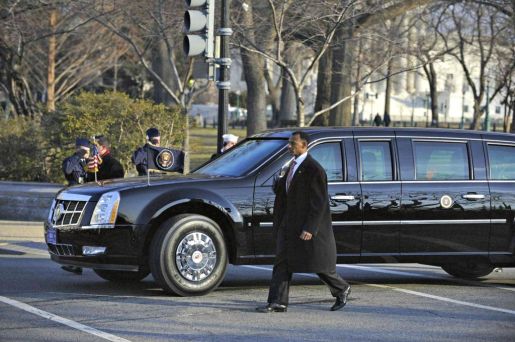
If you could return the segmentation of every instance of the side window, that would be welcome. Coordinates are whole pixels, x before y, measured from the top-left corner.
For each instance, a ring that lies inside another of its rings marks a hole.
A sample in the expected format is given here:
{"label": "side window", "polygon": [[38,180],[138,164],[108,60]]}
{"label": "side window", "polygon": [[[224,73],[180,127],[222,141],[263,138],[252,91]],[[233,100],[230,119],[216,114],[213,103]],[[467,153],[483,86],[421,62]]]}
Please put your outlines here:
{"label": "side window", "polygon": [[429,142],[413,141],[414,150],[416,177],[417,180],[466,180],[470,179],[469,166],[469,161],[466,143],[452,142]]}
{"label": "side window", "polygon": [[359,147],[361,170],[361,181],[376,181],[393,180],[393,174],[391,150],[389,141],[359,141]]}
{"label": "side window", "polygon": [[492,145],[488,144],[488,154],[490,169],[490,179],[495,180],[515,180],[515,146],[510,146]]}
{"label": "side window", "polygon": [[341,148],[341,144],[337,142],[333,142],[329,143],[323,143],[315,146],[310,149],[309,152],[312,157],[319,162],[326,172],[328,180],[328,182],[339,182],[343,181],[343,168]]}

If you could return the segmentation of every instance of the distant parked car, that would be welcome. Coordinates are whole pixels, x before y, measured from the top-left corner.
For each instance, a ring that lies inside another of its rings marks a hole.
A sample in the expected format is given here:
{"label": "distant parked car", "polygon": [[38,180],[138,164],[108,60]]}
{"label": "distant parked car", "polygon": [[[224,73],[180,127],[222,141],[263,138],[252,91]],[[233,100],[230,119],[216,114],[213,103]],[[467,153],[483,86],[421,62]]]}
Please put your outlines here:
{"label": "distant parked car", "polygon": [[[511,134],[489,133],[458,130],[378,128],[305,128],[311,138],[310,153],[325,168],[328,178],[330,202],[339,263],[414,262],[439,266],[456,277],[473,278],[486,276],[496,267],[515,267],[515,136]],[[273,262],[275,248],[272,239],[273,196],[272,181],[292,161],[286,145],[292,130],[276,130],[253,136],[241,142],[228,152],[189,175],[152,177],[148,185],[146,176],[71,187],[60,192],[53,203],[44,229],[51,259],[61,264],[93,268],[100,277],[113,281],[138,281],[150,273],[165,290],[186,296],[206,294],[216,288],[223,280],[227,264],[269,264]]]}

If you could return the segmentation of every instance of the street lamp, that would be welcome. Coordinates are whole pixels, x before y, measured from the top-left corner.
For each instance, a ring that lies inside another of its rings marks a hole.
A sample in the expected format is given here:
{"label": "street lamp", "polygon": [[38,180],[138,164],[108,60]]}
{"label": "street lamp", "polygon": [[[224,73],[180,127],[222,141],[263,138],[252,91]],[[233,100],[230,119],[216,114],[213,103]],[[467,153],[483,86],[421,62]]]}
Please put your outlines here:
{"label": "street lamp", "polygon": [[373,109],[374,101],[372,97],[375,97],[376,100],[378,98],[378,94],[377,92],[375,93],[366,93],[366,100],[370,99],[371,109],[370,121],[370,125],[373,125],[374,112]]}
{"label": "street lamp", "polygon": [[468,90],[468,85],[464,83],[463,82],[462,91],[462,114],[461,118],[460,127],[462,129],[464,129],[464,121],[465,103],[465,95]]}

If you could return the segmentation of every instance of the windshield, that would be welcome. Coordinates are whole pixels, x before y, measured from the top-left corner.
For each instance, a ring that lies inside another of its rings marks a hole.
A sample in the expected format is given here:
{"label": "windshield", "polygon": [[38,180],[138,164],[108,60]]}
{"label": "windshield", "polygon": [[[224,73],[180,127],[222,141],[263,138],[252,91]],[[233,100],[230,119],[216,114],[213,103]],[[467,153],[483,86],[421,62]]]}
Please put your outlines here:
{"label": "windshield", "polygon": [[247,140],[223,154],[218,158],[195,171],[194,173],[199,174],[226,176],[232,176],[236,177],[245,175],[254,169],[282,148],[287,145],[287,140],[269,139],[263,139],[257,140]]}

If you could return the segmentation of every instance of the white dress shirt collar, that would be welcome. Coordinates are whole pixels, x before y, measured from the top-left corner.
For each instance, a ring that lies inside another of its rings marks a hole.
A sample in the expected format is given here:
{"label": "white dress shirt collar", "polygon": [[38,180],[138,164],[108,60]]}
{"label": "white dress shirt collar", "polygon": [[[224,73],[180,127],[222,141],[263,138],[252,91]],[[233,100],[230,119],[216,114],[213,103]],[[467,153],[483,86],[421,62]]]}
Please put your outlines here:
{"label": "white dress shirt collar", "polygon": [[306,152],[295,158],[295,164],[296,162],[293,173],[295,173],[300,165],[306,158],[308,154],[307,152]]}

